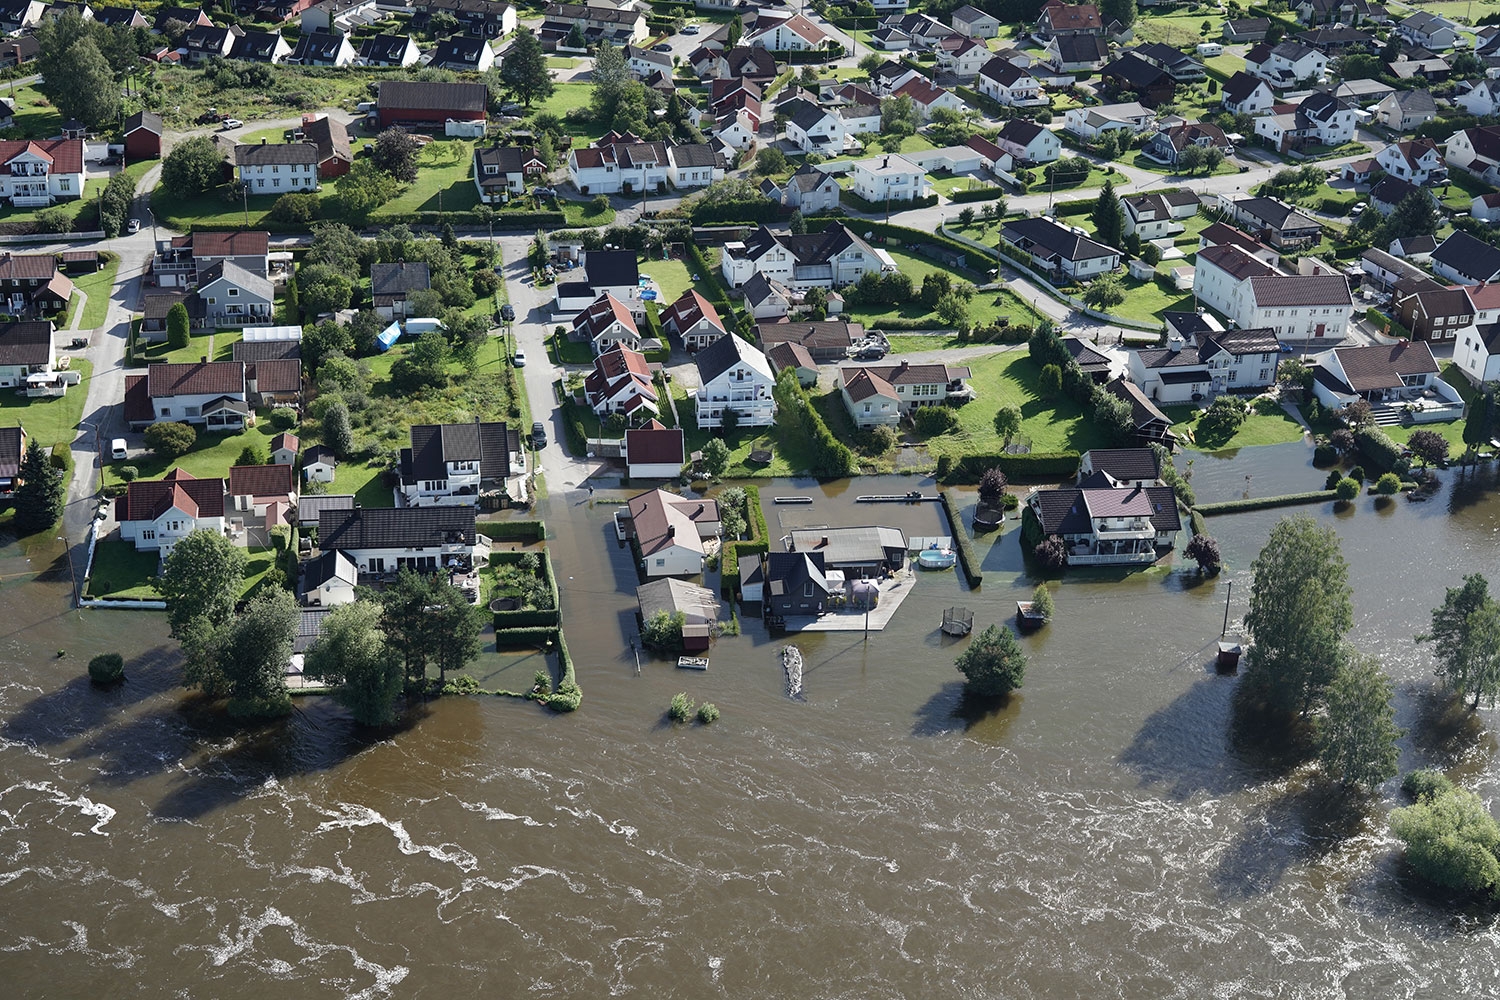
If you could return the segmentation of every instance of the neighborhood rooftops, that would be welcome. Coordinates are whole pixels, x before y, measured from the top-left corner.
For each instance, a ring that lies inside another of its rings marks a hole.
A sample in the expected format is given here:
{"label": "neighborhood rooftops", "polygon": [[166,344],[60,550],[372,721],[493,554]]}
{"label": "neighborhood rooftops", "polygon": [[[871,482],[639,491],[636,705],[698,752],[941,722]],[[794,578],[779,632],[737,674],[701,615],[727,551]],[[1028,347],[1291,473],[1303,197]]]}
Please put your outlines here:
{"label": "neighborhood rooftops", "polygon": [[481,480],[503,481],[509,471],[509,457],[513,442],[518,448],[519,440],[512,442],[512,434],[504,422],[469,423],[434,425],[414,425],[410,431],[411,448],[402,449],[400,461],[402,479],[407,481],[426,480],[445,480],[449,478],[448,463],[479,461]]}
{"label": "neighborhood rooftops", "polygon": [[1382,345],[1352,348],[1334,348],[1333,353],[1343,371],[1346,384],[1355,392],[1362,392],[1399,387],[1404,384],[1403,376],[1426,374],[1435,375],[1439,370],[1426,342],[1404,342],[1391,346]]}

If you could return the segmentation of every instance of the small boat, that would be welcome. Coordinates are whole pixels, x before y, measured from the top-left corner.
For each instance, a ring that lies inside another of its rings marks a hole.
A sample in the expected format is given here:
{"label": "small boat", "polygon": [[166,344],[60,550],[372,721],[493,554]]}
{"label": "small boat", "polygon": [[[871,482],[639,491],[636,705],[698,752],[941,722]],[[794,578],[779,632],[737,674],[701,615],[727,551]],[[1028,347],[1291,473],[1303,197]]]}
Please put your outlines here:
{"label": "small boat", "polygon": [[921,551],[918,556],[918,562],[921,567],[927,569],[944,569],[953,567],[957,558],[954,550],[931,547]]}
{"label": "small boat", "polygon": [[917,503],[936,498],[925,497],[918,489],[905,494],[861,495],[856,497],[856,502],[861,503]]}
{"label": "small boat", "polygon": [[778,496],[774,498],[774,504],[812,504],[813,498],[809,496]]}
{"label": "small boat", "polygon": [[709,668],[709,658],[705,657],[689,656],[679,656],[677,663],[678,668],[705,671]]}

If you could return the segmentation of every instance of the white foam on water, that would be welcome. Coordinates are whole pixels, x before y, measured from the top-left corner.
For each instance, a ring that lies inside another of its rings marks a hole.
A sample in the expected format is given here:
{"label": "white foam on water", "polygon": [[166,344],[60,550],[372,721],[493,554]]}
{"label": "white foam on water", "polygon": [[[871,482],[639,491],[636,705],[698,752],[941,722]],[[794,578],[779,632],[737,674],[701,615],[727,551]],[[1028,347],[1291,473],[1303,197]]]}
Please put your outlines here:
{"label": "white foam on water", "polygon": [[[56,805],[74,808],[87,817],[92,817],[96,821],[88,832],[103,836],[109,836],[102,830],[116,814],[116,810],[105,804],[95,802],[84,796],[70,796],[48,781],[37,782],[27,781],[14,784],[0,792],[0,800],[18,790],[42,792],[50,796],[50,801]],[[13,818],[11,812],[0,813],[8,818]],[[72,835],[79,836],[85,835],[80,831],[74,831]]]}
{"label": "white foam on water", "polygon": [[314,832],[321,833],[331,830],[360,828],[370,826],[381,826],[390,831],[396,840],[398,850],[403,854],[410,855],[424,854],[438,861],[451,864],[465,872],[473,871],[478,865],[478,861],[473,854],[456,844],[422,845],[415,842],[400,820],[389,820],[377,811],[364,806],[340,802],[335,817],[319,824]]}
{"label": "white foam on water", "polygon": [[474,803],[459,799],[460,806],[467,811],[483,814],[488,820],[503,821],[509,821],[520,820],[524,826],[532,827],[551,826],[556,824],[544,824],[527,815],[520,815],[511,813],[501,808],[489,806],[486,802]]}

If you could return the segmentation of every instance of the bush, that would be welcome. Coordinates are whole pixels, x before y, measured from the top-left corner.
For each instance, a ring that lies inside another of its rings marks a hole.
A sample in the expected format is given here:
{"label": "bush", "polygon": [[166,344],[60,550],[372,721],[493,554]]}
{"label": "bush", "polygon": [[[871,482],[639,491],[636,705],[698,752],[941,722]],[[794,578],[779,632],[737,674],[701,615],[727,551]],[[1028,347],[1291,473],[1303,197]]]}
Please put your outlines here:
{"label": "bush", "polygon": [[610,207],[609,200],[607,196],[603,194],[598,194],[588,204],[586,213],[590,215],[598,215],[607,211]]}
{"label": "bush", "polygon": [[1481,799],[1473,793],[1462,789],[1452,789],[1391,812],[1391,829],[1406,845],[1406,860],[1420,876],[1439,886],[1460,891],[1493,893],[1500,879],[1500,828]]}
{"label": "bush", "polygon": [[1228,441],[1242,425],[1248,414],[1248,406],[1241,398],[1221,394],[1198,420],[1194,437],[1202,444],[1221,444]]}
{"label": "bush", "polygon": [[714,704],[710,703],[705,703],[697,710],[697,717],[699,722],[706,725],[717,721],[720,717],[720,712]]}
{"label": "bush", "polygon": [[1066,545],[1059,535],[1050,535],[1034,547],[1033,554],[1039,565],[1046,570],[1053,571],[1062,569],[1066,564]]}
{"label": "bush", "polygon": [[1348,502],[1354,500],[1360,494],[1360,482],[1350,477],[1343,477],[1336,485],[1334,489],[1337,501]]}
{"label": "bush", "polygon": [[88,671],[91,682],[98,685],[105,685],[117,682],[124,678],[124,660],[120,653],[107,653],[95,656],[89,661]]}
{"label": "bush", "polygon": [[687,722],[692,718],[695,710],[694,702],[682,691],[673,696],[669,704],[668,717],[675,722]]}
{"label": "bush", "polygon": [[278,198],[271,208],[270,215],[273,220],[288,224],[302,224],[320,218],[320,200],[314,193],[288,193]]}
{"label": "bush", "polygon": [[189,451],[196,442],[197,431],[187,423],[159,422],[148,427],[144,434],[145,443],[155,454],[168,459],[173,459]]}
{"label": "bush", "polygon": [[134,466],[123,466],[116,470],[116,475],[122,482],[129,483],[135,481],[139,476],[139,469]]}
{"label": "bush", "polygon": [[1373,492],[1381,496],[1391,496],[1399,492],[1401,483],[1399,476],[1392,472],[1388,472],[1381,475],[1372,488]]}
{"label": "bush", "polygon": [[1433,799],[1456,790],[1454,784],[1438,769],[1420,769],[1408,773],[1402,783],[1402,789],[1412,800]]}
{"label": "bush", "polygon": [[913,413],[912,418],[915,429],[925,436],[935,436],[950,432],[958,427],[958,417],[956,411],[947,406],[920,406]]}
{"label": "bush", "polygon": [[1359,451],[1374,468],[1384,471],[1400,471],[1395,468],[1396,464],[1402,458],[1400,446],[1376,426],[1362,428],[1354,432],[1355,445]]}

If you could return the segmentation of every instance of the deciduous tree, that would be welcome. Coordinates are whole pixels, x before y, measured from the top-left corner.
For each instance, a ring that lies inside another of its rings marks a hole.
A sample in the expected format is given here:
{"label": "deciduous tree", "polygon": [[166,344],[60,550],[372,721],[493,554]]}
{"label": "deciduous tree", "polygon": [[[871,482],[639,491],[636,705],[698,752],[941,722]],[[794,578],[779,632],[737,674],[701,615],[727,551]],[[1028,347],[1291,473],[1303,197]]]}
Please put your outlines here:
{"label": "deciduous tree", "polygon": [[1432,611],[1430,631],[1416,637],[1418,642],[1432,642],[1437,663],[1435,671],[1447,687],[1461,698],[1472,697],[1471,709],[1477,709],[1482,699],[1493,705],[1500,693],[1500,604],[1489,594],[1487,579],[1480,573],[1465,576],[1461,587],[1446,589],[1443,605]]}
{"label": "deciduous tree", "polygon": [[1434,884],[1459,891],[1495,893],[1500,878],[1500,829],[1483,800],[1470,791],[1454,788],[1421,798],[1411,806],[1391,812],[1391,829],[1406,845],[1406,860],[1417,873]]}
{"label": "deciduous tree", "polygon": [[1447,460],[1449,452],[1449,442],[1440,434],[1432,430],[1422,429],[1413,432],[1408,441],[1408,446],[1424,467],[1428,465],[1439,465]]}
{"label": "deciduous tree", "polygon": [[176,542],[164,562],[161,574],[155,579],[153,585],[166,601],[168,618],[174,636],[182,640],[189,623],[201,621],[214,630],[228,621],[239,598],[244,576],[245,550],[234,545],[220,532],[199,528]]}
{"label": "deciduous tree", "polygon": [[1194,534],[1184,552],[1186,557],[1194,560],[1197,564],[1200,573],[1208,575],[1218,574],[1222,564],[1222,558],[1217,541],[1207,534]]}
{"label": "deciduous tree", "polygon": [[400,182],[409,183],[416,180],[418,172],[417,157],[422,147],[417,138],[399,126],[394,126],[379,132],[371,152],[371,159],[377,168]]}
{"label": "deciduous tree", "polygon": [[299,301],[302,308],[310,317],[333,313],[348,307],[352,298],[353,286],[350,275],[323,264],[311,264],[300,267],[296,277]]}
{"label": "deciduous tree", "polygon": [[956,667],[965,677],[965,691],[981,697],[1002,697],[1022,686],[1027,659],[1024,652],[1009,629],[992,624],[972,640],[968,648],[957,658]]}
{"label": "deciduous tree", "polygon": [[217,644],[220,671],[227,682],[230,714],[253,717],[282,715],[290,711],[291,705],[285,681],[286,668],[292,654],[301,612],[294,596],[285,588],[266,586],[251,598],[244,613],[236,616],[222,628],[222,638]]}
{"label": "deciduous tree", "polygon": [[1338,538],[1331,528],[1321,528],[1309,517],[1302,515],[1282,519],[1273,528],[1269,539],[1252,564],[1253,582],[1245,625],[1254,638],[1245,679],[1270,708],[1305,713],[1322,693],[1345,658],[1341,640],[1352,625],[1352,605],[1347,566],[1340,549]]}
{"label": "deciduous tree", "polygon": [[1374,787],[1397,773],[1398,741],[1403,731],[1395,725],[1391,685],[1376,658],[1355,654],[1339,667],[1326,693],[1327,713],[1317,721],[1316,731],[1319,759],[1328,775],[1343,784]]}
{"label": "deciduous tree", "polygon": [[336,607],[323,622],[318,638],[307,652],[304,671],[307,676],[325,681],[335,686],[335,696],[351,713],[356,723],[367,726],[384,726],[394,721],[397,702],[402,692],[402,666],[399,656],[387,643],[387,637],[381,626],[381,605],[368,601],[357,601]]}
{"label": "deciduous tree", "polygon": [[148,427],[144,435],[146,445],[156,454],[168,459],[178,457],[191,449],[196,441],[197,434],[193,427],[185,423],[162,421]]}
{"label": "deciduous tree", "polygon": [[712,437],[704,445],[702,450],[705,469],[712,478],[719,478],[727,469],[731,455],[727,445],[720,437]]}
{"label": "deciduous tree", "polygon": [[164,189],[176,199],[190,199],[212,190],[221,183],[224,158],[211,138],[204,136],[196,136],[175,145],[162,162],[161,176]]}

